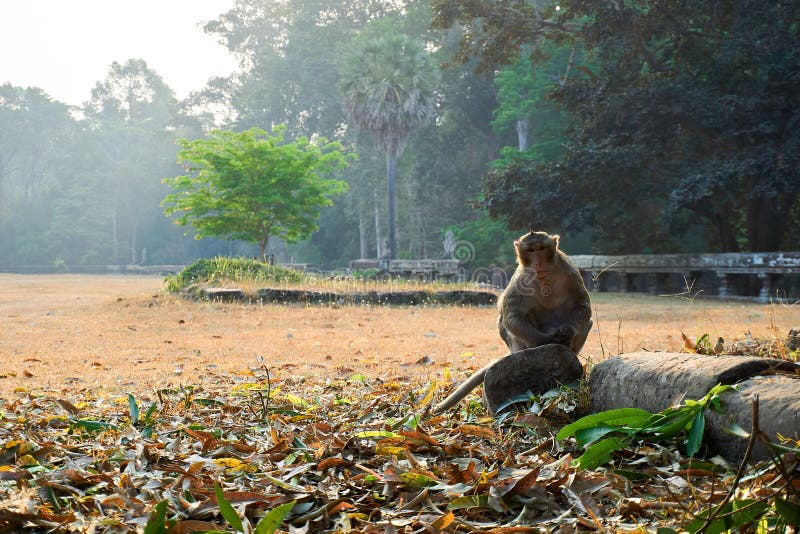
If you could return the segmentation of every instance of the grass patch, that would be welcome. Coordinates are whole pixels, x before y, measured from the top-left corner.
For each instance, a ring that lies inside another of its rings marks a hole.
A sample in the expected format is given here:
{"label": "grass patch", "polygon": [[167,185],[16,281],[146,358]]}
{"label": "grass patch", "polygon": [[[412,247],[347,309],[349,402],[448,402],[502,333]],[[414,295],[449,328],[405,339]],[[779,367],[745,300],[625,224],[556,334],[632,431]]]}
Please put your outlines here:
{"label": "grass patch", "polygon": [[323,291],[345,296],[374,291],[384,293],[415,291],[427,294],[430,300],[438,291],[494,291],[483,285],[470,281],[403,279],[375,269],[359,271],[342,270],[341,272],[325,273],[317,271],[303,271],[270,264],[247,258],[219,257],[198,260],[181,271],[165,279],[165,287],[167,291],[174,293],[212,287],[235,287],[242,290],[248,298],[256,298],[259,289]]}
{"label": "grass patch", "polygon": [[270,284],[303,283],[305,276],[301,272],[291,269],[245,258],[232,258],[219,256],[214,258],[200,259],[165,280],[166,289],[171,292],[178,292],[196,285],[215,286],[220,286],[230,282],[254,284]]}

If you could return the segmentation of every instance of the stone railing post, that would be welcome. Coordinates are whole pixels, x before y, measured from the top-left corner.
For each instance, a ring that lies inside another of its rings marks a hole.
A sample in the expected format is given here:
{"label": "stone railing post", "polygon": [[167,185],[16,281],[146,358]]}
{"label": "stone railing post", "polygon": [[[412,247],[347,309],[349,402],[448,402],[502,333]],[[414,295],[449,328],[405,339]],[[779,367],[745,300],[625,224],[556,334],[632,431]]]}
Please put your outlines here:
{"label": "stone railing post", "polygon": [[653,294],[657,294],[659,293],[661,274],[656,272],[652,273],[648,276],[647,285],[647,289],[649,293]]}
{"label": "stone railing post", "polygon": [[721,298],[726,298],[730,296],[728,282],[728,277],[727,273],[721,272],[716,272],[719,281],[718,296]]}
{"label": "stone railing post", "polygon": [[758,277],[761,281],[761,289],[758,298],[759,302],[769,302],[772,295],[772,288],[773,276],[769,273],[759,273]]}

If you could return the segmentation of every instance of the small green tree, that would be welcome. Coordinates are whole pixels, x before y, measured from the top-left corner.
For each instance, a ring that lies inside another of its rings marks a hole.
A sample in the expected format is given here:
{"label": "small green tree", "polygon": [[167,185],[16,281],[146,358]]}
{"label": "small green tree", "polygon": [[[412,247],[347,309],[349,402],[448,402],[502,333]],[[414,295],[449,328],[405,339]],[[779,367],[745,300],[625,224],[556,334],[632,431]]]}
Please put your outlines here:
{"label": "small green tree", "polygon": [[214,130],[204,139],[180,141],[182,147],[178,154],[178,162],[182,164],[188,174],[163,180],[175,191],[162,201],[167,216],[178,214],[175,223],[182,226],[192,225],[196,239],[215,237],[245,241],[258,244],[262,258],[271,237],[279,237],[290,242],[306,239],[317,229],[320,207],[332,205],[332,198],[347,191],[347,183],[328,177],[347,166],[348,159],[339,143],[328,143],[325,139],[310,140],[302,136],[293,142],[285,142],[283,134],[285,127],[277,126],[271,135],[257,127],[240,133]]}

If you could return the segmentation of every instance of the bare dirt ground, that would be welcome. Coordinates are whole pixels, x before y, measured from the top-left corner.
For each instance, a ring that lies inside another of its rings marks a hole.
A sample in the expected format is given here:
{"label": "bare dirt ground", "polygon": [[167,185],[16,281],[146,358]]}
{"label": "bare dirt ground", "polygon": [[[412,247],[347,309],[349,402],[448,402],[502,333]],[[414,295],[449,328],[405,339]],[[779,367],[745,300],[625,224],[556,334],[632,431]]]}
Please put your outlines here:
{"label": "bare dirt ground", "polygon": [[[143,392],[157,388],[201,383],[221,374],[248,373],[251,368],[266,365],[273,376],[323,380],[332,376],[363,374],[369,379],[386,379],[394,376],[437,377],[449,364],[456,379],[507,352],[495,328],[496,313],[493,308],[428,307],[285,306],[190,302],[163,292],[160,277],[73,275],[0,275],[0,399],[30,390],[52,394]],[[594,325],[581,358],[597,361],[611,354],[641,350],[681,350],[681,331],[694,339],[707,332],[714,342],[720,335],[727,341],[743,337],[747,331],[762,338],[782,337],[800,322],[800,307],[788,305],[721,302],[713,299],[604,294],[594,294]]]}

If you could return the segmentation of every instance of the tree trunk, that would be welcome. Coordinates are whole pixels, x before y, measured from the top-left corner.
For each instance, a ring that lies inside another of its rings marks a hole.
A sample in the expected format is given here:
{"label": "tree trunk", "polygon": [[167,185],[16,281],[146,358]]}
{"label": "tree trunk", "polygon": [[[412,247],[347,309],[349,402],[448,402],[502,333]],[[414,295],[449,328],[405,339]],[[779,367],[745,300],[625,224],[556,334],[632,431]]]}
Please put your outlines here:
{"label": "tree trunk", "polygon": [[269,234],[266,234],[263,239],[259,243],[259,261],[266,261],[266,249],[270,236]]}
{"label": "tree trunk", "polygon": [[749,199],[747,206],[747,226],[748,236],[751,252],[757,252],[776,251],[780,249],[789,219],[789,211],[793,201],[794,195],[786,195],[790,198],[780,200],[776,197],[769,197],[762,194]]}
{"label": "tree trunk", "polygon": [[386,159],[388,194],[388,259],[395,259],[397,250],[396,245],[396,227],[395,204],[395,183],[396,175],[397,151],[391,148],[387,150]]}
{"label": "tree trunk", "polygon": [[129,216],[131,232],[130,243],[130,249],[131,253],[130,262],[133,266],[138,264],[137,253],[138,255],[137,244],[137,230],[138,222],[135,211],[132,206],[128,206],[129,212]]}
{"label": "tree trunk", "polygon": [[516,127],[517,132],[518,136],[518,149],[521,153],[528,149],[529,119],[527,118],[522,118],[517,120]]}
{"label": "tree trunk", "polygon": [[117,193],[115,189],[112,199],[112,207],[111,205],[112,213],[112,256],[114,265],[119,263],[118,249],[119,250],[118,236],[117,213]]}
{"label": "tree trunk", "polygon": [[712,217],[720,239],[721,252],[739,252],[739,247],[735,232],[730,223],[728,217],[718,211],[715,211],[713,217]]}
{"label": "tree trunk", "polygon": [[137,230],[136,225],[132,220],[131,237],[131,264],[136,266],[137,262]]}
{"label": "tree trunk", "polygon": [[374,207],[375,225],[376,247],[376,258],[382,258],[383,248],[382,237],[380,231],[380,221],[379,204],[377,188],[374,191]]}
{"label": "tree trunk", "polygon": [[418,253],[420,258],[427,259],[427,234],[425,226],[424,219],[421,207],[417,206],[417,214],[419,230],[420,245],[420,249]]}
{"label": "tree trunk", "polygon": [[367,225],[363,204],[359,202],[359,232],[360,254],[361,259],[367,258],[369,253],[368,250],[368,244]]}

